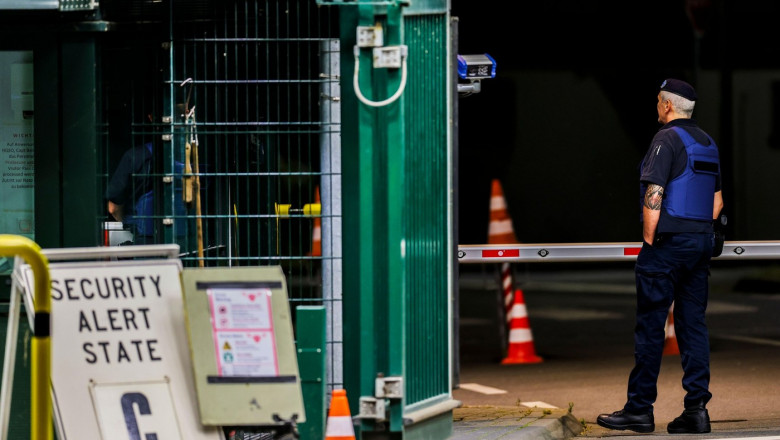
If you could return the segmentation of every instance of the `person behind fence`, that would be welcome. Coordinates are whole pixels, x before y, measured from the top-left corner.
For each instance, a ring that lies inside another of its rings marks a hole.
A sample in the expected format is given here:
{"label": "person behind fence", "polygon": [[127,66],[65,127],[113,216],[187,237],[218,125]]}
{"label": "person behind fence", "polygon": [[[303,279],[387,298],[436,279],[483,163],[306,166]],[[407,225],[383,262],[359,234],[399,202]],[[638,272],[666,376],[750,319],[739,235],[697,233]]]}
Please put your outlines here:
{"label": "person behind fence", "polygon": [[[123,223],[123,227],[133,232],[133,244],[154,244],[154,190],[152,182],[153,162],[152,142],[148,142],[130,149],[124,153],[114,173],[109,181],[105,194],[109,214],[115,219]],[[178,178],[174,188],[176,195],[174,199],[174,223],[177,238],[187,235],[187,211],[182,196],[182,190]],[[181,176],[184,171],[184,163],[180,161],[174,161],[174,173]]]}
{"label": "person behind fence", "polygon": [[635,277],[637,292],[635,338],[635,364],[628,378],[627,399],[622,410],[597,416],[597,424],[610,429],[651,432],[655,429],[653,407],[657,397],[657,382],[663,355],[666,319],[673,303],[673,317],[683,370],[682,385],[685,391],[684,412],[666,426],[669,433],[706,433],[711,431],[709,414],[706,406],[712,397],[709,387],[710,375],[710,349],[705,314],[708,298],[709,268],[714,249],[722,249],[722,243],[717,244],[713,224],[723,207],[719,153],[715,142],[691,117],[697,97],[696,91],[689,83],[676,79],[667,79],[661,84],[657,96],[658,123],[664,124],[654,137],[641,165],[642,225],[644,242],[635,264]]}
{"label": "person behind fence", "polygon": [[133,233],[135,244],[148,244],[153,242],[154,228],[153,214],[154,210],[153,201],[153,192],[151,176],[152,168],[152,142],[132,147],[124,153],[115,171],[109,181],[105,194],[108,212],[115,220],[122,222],[124,227],[130,229]]}

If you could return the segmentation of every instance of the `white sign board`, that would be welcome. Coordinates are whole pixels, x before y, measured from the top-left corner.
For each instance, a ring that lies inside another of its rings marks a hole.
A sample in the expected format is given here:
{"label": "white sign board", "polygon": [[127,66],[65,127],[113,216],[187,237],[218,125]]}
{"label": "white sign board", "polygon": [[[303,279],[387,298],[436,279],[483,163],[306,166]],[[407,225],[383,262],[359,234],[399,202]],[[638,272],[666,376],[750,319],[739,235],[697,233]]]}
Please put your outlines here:
{"label": "white sign board", "polygon": [[[50,264],[52,302],[51,313],[52,382],[57,433],[60,440],[102,439],[107,440],[183,439],[223,439],[221,428],[202,426],[199,416],[186,328],[180,275],[181,269],[179,260],[121,260],[111,261]],[[25,275],[28,294],[32,295],[33,278],[31,269],[26,266]]]}
{"label": "white sign board", "polygon": [[117,438],[117,428],[125,427],[130,438],[145,439],[145,434],[155,434],[157,439],[183,439],[177,421],[175,406],[167,382],[150,383],[104,384],[92,386],[93,401],[97,412],[102,438],[106,439]]}

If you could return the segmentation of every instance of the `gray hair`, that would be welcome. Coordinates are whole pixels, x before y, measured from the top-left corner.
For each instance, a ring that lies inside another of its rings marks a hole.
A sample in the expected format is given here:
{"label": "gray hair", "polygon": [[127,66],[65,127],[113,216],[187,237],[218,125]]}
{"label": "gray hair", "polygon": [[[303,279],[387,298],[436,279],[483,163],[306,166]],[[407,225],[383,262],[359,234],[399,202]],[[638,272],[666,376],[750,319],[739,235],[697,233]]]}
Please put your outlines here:
{"label": "gray hair", "polygon": [[679,95],[670,92],[664,91],[660,91],[661,99],[670,101],[677,112],[688,118],[691,118],[695,104],[695,102],[687,99]]}

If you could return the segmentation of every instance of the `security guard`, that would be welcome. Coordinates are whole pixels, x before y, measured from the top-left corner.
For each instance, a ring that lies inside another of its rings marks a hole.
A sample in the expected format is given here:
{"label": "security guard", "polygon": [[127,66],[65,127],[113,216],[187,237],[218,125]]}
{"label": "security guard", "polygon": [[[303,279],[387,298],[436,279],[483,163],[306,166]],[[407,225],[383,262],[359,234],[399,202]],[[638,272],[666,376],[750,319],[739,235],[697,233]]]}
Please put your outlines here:
{"label": "security guard", "polygon": [[[154,216],[154,194],[152,168],[153,156],[152,143],[148,142],[127,150],[122,157],[106,188],[107,209],[110,215],[133,233],[133,244],[153,244],[155,227]],[[177,236],[185,236],[187,231],[186,208],[181,197],[175,197],[174,202],[174,213]],[[184,164],[179,161],[174,161],[174,173],[181,176],[184,171]]]}
{"label": "security guard", "polygon": [[153,191],[151,178],[152,166],[152,143],[148,142],[130,149],[125,152],[108,184],[105,195],[107,200],[108,213],[133,231],[135,244],[148,244],[152,242],[154,228],[153,215]]}
{"label": "security guard", "polygon": [[723,205],[719,156],[716,144],[691,118],[697,95],[692,85],[677,79],[667,79],[661,84],[657,97],[658,122],[664,124],[654,137],[641,166],[643,245],[636,262],[635,271],[637,298],[635,337],[635,365],[629,376],[626,404],[622,410],[598,416],[597,423],[607,428],[640,432],[654,432],[653,405],[657,397],[657,384],[665,338],[665,323],[672,303],[676,335],[680,349],[685,395],[683,413],[666,426],[669,433],[710,433],[710,421],[706,405],[712,396],[709,390],[709,340],[705,317],[708,298],[708,281],[710,261],[716,246],[712,220],[718,218]]}

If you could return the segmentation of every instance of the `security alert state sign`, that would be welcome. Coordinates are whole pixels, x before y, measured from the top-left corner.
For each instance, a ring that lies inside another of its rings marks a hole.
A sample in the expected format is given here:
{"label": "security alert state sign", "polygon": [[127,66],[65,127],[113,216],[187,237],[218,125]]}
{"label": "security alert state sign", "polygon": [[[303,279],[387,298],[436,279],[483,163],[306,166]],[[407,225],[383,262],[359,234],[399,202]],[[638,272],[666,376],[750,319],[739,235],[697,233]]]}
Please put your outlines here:
{"label": "security alert state sign", "polygon": [[[219,428],[203,426],[200,422],[183,310],[182,289],[180,279],[181,266],[179,260],[131,260],[104,262],[59,263],[50,265],[52,306],[51,311],[52,385],[58,438],[64,440],[73,439],[138,440],[152,438],[200,439],[222,439]],[[32,272],[28,267],[25,274],[27,291],[31,296],[33,283]]]}

